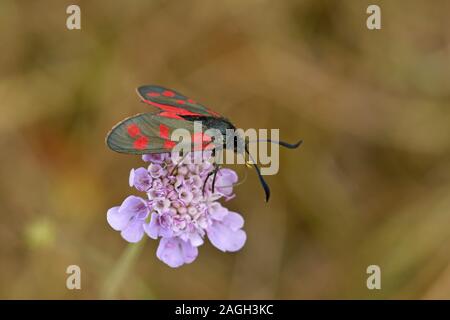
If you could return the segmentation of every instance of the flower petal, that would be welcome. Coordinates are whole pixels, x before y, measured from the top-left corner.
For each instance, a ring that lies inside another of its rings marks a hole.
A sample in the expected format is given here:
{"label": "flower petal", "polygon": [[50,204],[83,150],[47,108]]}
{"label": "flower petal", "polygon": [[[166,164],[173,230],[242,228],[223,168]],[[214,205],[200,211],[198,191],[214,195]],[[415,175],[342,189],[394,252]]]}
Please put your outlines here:
{"label": "flower petal", "polygon": [[155,178],[159,178],[163,176],[167,173],[165,169],[163,169],[161,165],[156,163],[151,163],[148,168],[148,171],[151,177],[157,179]]}
{"label": "flower petal", "polygon": [[142,191],[143,192],[148,190],[152,185],[152,179],[147,169],[142,167],[139,168],[135,170],[134,169],[130,172],[130,176],[129,180],[130,186],[134,186],[138,191]]}
{"label": "flower petal", "polygon": [[226,196],[231,196],[233,193],[233,185],[238,181],[238,177],[236,172],[233,170],[226,168],[219,170],[217,175],[215,187],[216,187],[217,191],[221,193]]}
{"label": "flower petal", "polygon": [[168,157],[169,159],[169,154],[167,153],[163,153],[159,154],[146,154],[142,155],[142,160],[145,162],[159,163],[160,164],[164,162]]}
{"label": "flower petal", "polygon": [[201,246],[204,242],[202,237],[199,233],[194,231],[194,232],[189,233],[189,240],[191,245],[196,247]]}
{"label": "flower petal", "polygon": [[144,234],[143,221],[138,219],[133,219],[126,227],[126,228],[121,231],[121,236],[127,241],[133,243],[137,242],[141,240]]}
{"label": "flower petal", "polygon": [[116,207],[110,208],[107,213],[107,220],[110,226],[115,230],[120,231],[124,229],[127,225],[131,219],[132,215],[126,212],[125,213],[121,213],[118,206]]}
{"label": "flower petal", "polygon": [[190,243],[174,237],[175,238],[161,238],[157,251],[157,257],[162,261],[171,267],[176,268],[186,263],[190,263],[195,260],[198,254],[198,249],[190,244]]}
{"label": "flower petal", "polygon": [[150,238],[155,239],[156,239],[161,236],[162,237],[171,237],[173,233],[171,229],[170,228],[171,220],[170,216],[166,214],[160,215],[154,212],[153,212],[151,216],[151,219],[149,224],[144,224],[144,230]]}
{"label": "flower petal", "polygon": [[119,211],[121,214],[125,214],[133,216],[138,216],[142,219],[146,219],[145,218],[149,212],[146,201],[143,199],[139,197],[135,196],[128,196],[124,201],[121,206],[120,205]]}
{"label": "flower petal", "polygon": [[153,206],[153,207],[157,212],[162,213],[166,211],[170,207],[171,203],[170,199],[159,197],[154,201]]}
{"label": "flower petal", "polygon": [[159,226],[158,215],[159,214],[153,213],[151,215],[150,223],[146,224],[144,224],[144,230],[150,238],[155,239],[157,239],[159,234],[160,224]]}
{"label": "flower petal", "polygon": [[207,232],[208,237],[212,244],[220,250],[225,252],[229,251],[232,252],[240,250],[246,242],[246,233],[240,229],[243,225],[244,222],[242,217],[238,213],[231,212],[221,221],[213,220],[211,225],[208,227]]}
{"label": "flower petal", "polygon": [[194,246],[192,246],[189,242],[181,241],[180,239],[183,255],[184,261],[187,265],[188,264],[194,261],[198,255],[198,248]]}
{"label": "flower petal", "polygon": [[135,173],[135,171],[133,167],[130,172],[129,179],[129,186],[132,187],[133,187],[134,183]]}
{"label": "flower petal", "polygon": [[223,220],[224,224],[228,225],[232,230],[237,230],[242,228],[244,224],[244,220],[242,216],[239,214],[238,213],[229,211],[228,215],[225,216]]}
{"label": "flower petal", "polygon": [[223,207],[219,202],[213,202],[209,205],[208,210],[208,211],[212,218],[216,220],[222,220],[227,216],[229,212],[227,208]]}

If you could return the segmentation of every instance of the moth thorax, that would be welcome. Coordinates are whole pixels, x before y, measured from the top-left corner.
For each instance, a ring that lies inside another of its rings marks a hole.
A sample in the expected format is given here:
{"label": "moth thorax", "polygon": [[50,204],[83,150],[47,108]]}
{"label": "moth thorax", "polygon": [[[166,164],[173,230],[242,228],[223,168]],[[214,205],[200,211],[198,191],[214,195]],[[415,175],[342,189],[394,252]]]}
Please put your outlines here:
{"label": "moth thorax", "polygon": [[226,131],[225,144],[225,148],[230,150],[234,150],[236,153],[243,154],[245,150],[245,141],[241,135],[235,130],[228,130]]}

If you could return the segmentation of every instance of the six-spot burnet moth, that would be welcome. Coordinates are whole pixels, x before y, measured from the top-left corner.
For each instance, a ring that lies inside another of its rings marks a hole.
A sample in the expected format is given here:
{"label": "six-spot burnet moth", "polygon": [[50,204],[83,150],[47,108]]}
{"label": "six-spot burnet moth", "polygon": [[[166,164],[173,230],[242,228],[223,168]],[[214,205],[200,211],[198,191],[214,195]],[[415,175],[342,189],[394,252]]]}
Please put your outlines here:
{"label": "six-spot burnet moth", "polygon": [[[237,152],[246,152],[251,157],[248,147],[249,142],[236,135],[232,144],[226,143],[226,138],[222,147],[214,144],[212,137],[203,133],[199,135],[194,132],[194,122],[200,122],[204,130],[211,129],[216,129],[225,137],[230,130],[237,129],[230,121],[216,112],[177,92],[160,86],[148,85],[137,88],[137,92],[142,101],[157,108],[158,112],[143,113],[127,118],[115,125],[107,135],[106,140],[107,145],[113,150],[120,153],[137,154],[165,153],[170,151],[177,145],[177,141],[172,141],[170,133],[177,129],[182,128],[187,130],[193,134],[192,143],[194,150],[215,149],[220,148],[231,149]],[[251,163],[254,167],[264,190],[267,202],[270,196],[270,190],[261,173],[257,164],[253,160]],[[276,143],[284,147],[292,149],[299,147],[303,140],[293,144],[280,141],[264,140],[272,143]],[[217,164],[214,172],[213,189],[216,174],[219,168]]]}

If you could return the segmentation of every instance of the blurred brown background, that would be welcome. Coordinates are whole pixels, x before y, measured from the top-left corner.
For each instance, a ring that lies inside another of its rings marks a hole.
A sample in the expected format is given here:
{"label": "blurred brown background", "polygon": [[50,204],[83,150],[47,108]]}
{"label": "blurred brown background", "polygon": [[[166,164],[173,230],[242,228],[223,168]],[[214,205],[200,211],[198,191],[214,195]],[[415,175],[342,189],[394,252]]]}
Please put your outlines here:
{"label": "blurred brown background", "polygon": [[[127,298],[149,299],[154,298],[364,298],[450,298],[450,87],[450,1],[274,0],[173,1],[165,0],[114,2],[105,0],[76,2],[81,8],[82,31],[66,30],[66,7],[73,2],[0,0],[0,160],[0,298]],[[280,128],[283,140],[305,139],[301,150],[281,150],[280,174],[267,178],[274,195],[267,205],[253,171],[245,184],[236,188],[237,197],[226,205],[245,216],[248,240],[243,250],[235,254],[223,254],[207,243],[193,264],[172,270],[155,257],[157,243],[147,239],[134,263],[122,255],[128,244],[106,223],[106,209],[119,203],[133,191],[127,186],[129,169],[142,165],[139,157],[116,154],[104,145],[104,136],[117,121],[146,109],[133,90],[141,84],[158,84],[173,88],[208,105],[233,120],[238,127]],[[82,271],[82,291],[69,291],[65,287],[67,265],[78,264]],[[369,291],[366,287],[366,267],[372,263],[382,267],[382,290]],[[382,11],[382,30],[370,32],[366,27],[367,5],[379,4]]]}

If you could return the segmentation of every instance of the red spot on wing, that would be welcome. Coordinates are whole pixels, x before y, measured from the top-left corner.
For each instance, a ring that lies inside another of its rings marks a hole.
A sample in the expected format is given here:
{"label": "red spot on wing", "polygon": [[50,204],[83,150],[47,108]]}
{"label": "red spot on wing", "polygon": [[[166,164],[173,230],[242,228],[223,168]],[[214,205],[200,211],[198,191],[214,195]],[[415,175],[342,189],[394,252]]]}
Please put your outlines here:
{"label": "red spot on wing", "polygon": [[160,124],[159,129],[159,133],[160,137],[164,139],[168,139],[169,135],[169,129],[166,125],[162,124]]}
{"label": "red spot on wing", "polygon": [[176,102],[179,104],[184,104],[187,103],[183,100],[177,100]]}
{"label": "red spot on wing", "polygon": [[198,133],[194,133],[192,137],[192,141],[195,143],[198,143],[211,142],[212,139],[211,136],[208,135],[201,132],[196,132]]}
{"label": "red spot on wing", "polygon": [[203,150],[211,150],[215,148],[215,144],[213,143],[208,143],[204,145],[203,146]]}
{"label": "red spot on wing", "polygon": [[128,134],[132,137],[135,137],[140,134],[140,130],[138,126],[137,125],[133,123],[134,124],[131,124],[127,126],[127,130]]}
{"label": "red spot on wing", "polygon": [[163,148],[164,147],[166,149],[172,149],[176,144],[176,142],[169,140],[165,140]]}
{"label": "red spot on wing", "polygon": [[146,94],[147,96],[152,97],[156,97],[160,96],[160,93],[154,92],[150,92]]}
{"label": "red spot on wing", "polygon": [[175,95],[175,93],[171,91],[166,90],[161,94],[167,97],[174,97]]}
{"label": "red spot on wing", "polygon": [[179,115],[194,115],[201,116],[201,114],[191,112],[185,109],[167,105],[158,103],[149,100],[145,100],[143,101],[158,108],[169,113]]}
{"label": "red spot on wing", "polygon": [[145,136],[142,136],[140,137],[134,141],[133,146],[135,149],[140,150],[146,149],[148,144],[149,139]]}
{"label": "red spot on wing", "polygon": [[194,145],[194,150],[197,151],[207,149],[208,145],[214,145],[210,143],[212,140],[211,136],[205,134],[201,132],[199,133],[194,133],[194,135],[192,137],[192,142]]}
{"label": "red spot on wing", "polygon": [[196,102],[192,99],[188,99],[187,102],[192,104],[196,104]]}

